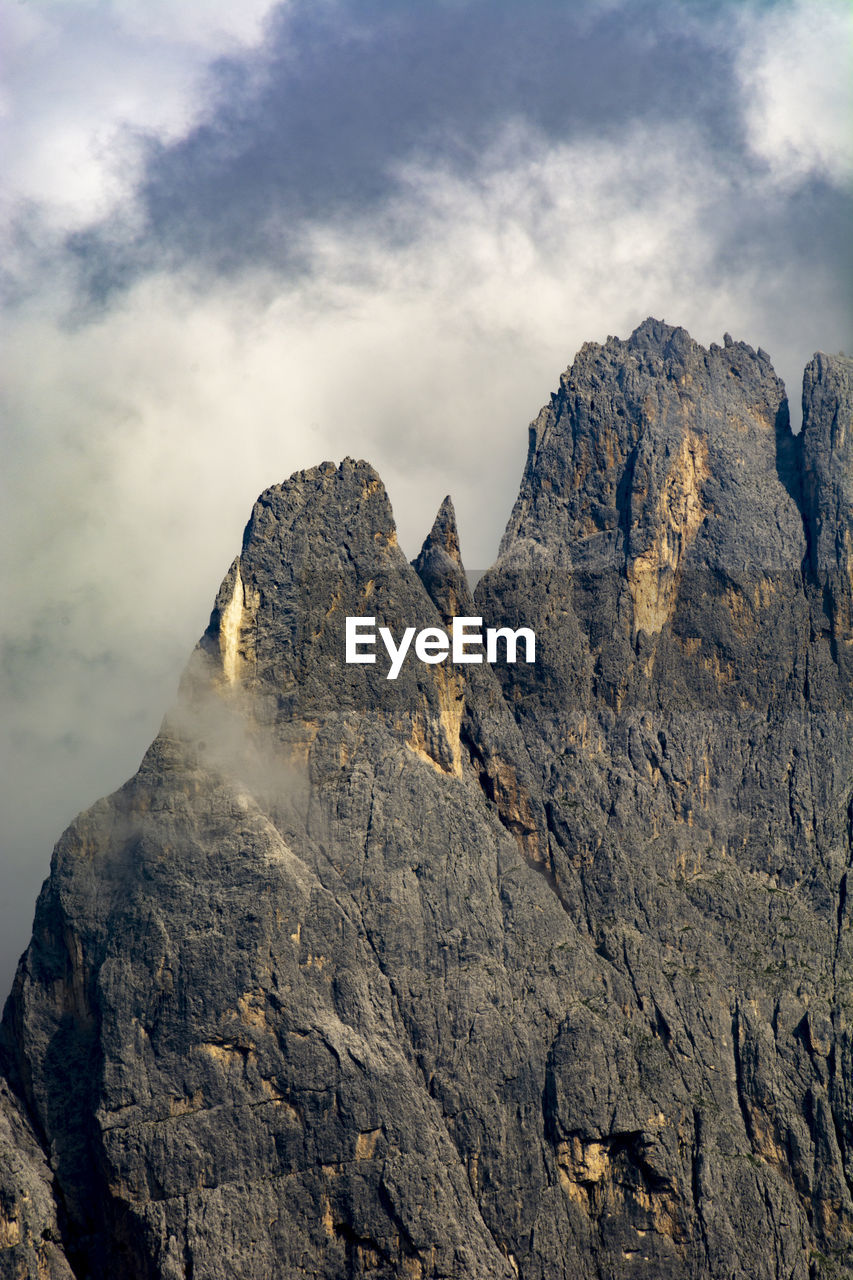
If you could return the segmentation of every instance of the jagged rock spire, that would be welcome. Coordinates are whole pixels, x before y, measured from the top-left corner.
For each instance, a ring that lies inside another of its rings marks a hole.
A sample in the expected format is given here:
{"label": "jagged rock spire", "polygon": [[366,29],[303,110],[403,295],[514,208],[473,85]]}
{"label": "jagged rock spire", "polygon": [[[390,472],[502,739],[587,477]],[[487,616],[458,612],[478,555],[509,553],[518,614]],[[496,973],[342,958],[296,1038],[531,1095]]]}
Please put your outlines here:
{"label": "jagged rock spire", "polygon": [[422,547],[421,556],[430,549],[440,547],[461,566],[462,562],[455,510],[449,493],[441,503],[431,530]]}
{"label": "jagged rock spire", "polygon": [[454,616],[470,614],[474,607],[462,560],[455,511],[449,494],[441,504],[430,532],[412,564],[446,623]]}

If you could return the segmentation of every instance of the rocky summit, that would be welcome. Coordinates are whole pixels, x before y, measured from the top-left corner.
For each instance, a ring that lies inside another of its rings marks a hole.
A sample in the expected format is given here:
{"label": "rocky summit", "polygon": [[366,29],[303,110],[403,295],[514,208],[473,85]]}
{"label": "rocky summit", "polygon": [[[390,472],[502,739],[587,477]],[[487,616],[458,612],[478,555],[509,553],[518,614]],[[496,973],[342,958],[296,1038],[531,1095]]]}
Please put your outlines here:
{"label": "rocky summit", "polygon": [[[325,463],[263,493],[169,713],[133,780],[80,816],[58,842],[2,1023],[0,1111],[0,1277],[108,1280],[391,1280],[826,1280],[853,1274],[853,398],[853,360],[818,354],[805,371],[802,432],[791,433],[785,392],[765,353],[730,339],[704,350],[683,331],[649,319],[627,339],[585,345],[531,427],[527,466],[496,562],[470,594],[449,499],[412,565],[399,548],[381,478],[364,462]],[[536,662],[406,661],[391,681],[381,663],[344,661],[345,619],[364,616],[393,634],[447,628],[459,615],[536,633]]]}

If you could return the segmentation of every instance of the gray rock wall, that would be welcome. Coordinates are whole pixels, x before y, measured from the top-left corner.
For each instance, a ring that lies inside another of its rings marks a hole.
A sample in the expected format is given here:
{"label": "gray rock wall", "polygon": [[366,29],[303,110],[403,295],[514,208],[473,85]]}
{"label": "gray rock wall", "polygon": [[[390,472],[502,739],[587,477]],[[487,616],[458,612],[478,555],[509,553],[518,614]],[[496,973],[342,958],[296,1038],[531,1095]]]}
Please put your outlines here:
{"label": "gray rock wall", "polygon": [[[381,480],[366,463],[324,464],[262,494],[173,707],[134,780],[80,817],[59,841],[3,1024],[4,1094],[0,1142],[0,1275],[144,1278],[445,1277],[601,1280],[636,1276],[813,1280],[851,1271],[851,799],[851,361],[818,355],[805,374],[803,435],[791,435],[784,392],[765,355],[737,342],[703,351],[685,332],[649,320],[627,341],[585,346],[532,427],[528,464],[497,562],[470,599],[449,499],[413,566],[405,562]],[[476,610],[491,623],[536,627],[536,665],[424,665],[410,658],[392,682],[381,651],[374,666],[343,663],[345,616],[371,616],[398,635]]]}

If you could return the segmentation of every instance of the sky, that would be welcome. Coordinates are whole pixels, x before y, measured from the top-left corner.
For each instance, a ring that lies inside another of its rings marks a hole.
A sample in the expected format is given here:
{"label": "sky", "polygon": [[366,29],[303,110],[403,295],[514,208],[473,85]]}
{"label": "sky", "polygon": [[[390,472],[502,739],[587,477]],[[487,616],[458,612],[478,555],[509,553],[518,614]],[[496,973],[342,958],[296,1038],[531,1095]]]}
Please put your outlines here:
{"label": "sky", "polygon": [[0,286],[3,298],[0,500],[0,995],[8,990],[55,840],[75,814],[131,776],[156,732],[260,490],[322,460],[365,456],[385,479],[406,553],[414,557],[446,492],[453,495],[468,569],[491,563],[520,480],[530,422],[583,342],[626,335],[649,314],[684,327],[705,345],[729,333],[771,353],[798,419],[802,369],[815,350],[852,352],[853,36],[848,0],[283,0],[1,0],[0,165]]}

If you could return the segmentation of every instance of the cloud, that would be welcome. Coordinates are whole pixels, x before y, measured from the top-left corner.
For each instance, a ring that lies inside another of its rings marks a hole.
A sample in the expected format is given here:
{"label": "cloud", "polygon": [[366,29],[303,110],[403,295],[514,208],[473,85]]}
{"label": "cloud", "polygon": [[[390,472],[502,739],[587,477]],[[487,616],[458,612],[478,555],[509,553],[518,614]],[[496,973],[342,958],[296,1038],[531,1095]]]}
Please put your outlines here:
{"label": "cloud", "polygon": [[210,58],[232,54],[259,41],[273,0],[246,0],[238,6],[220,0],[201,0],[191,5],[167,5],[164,0],[74,0],[39,0],[39,4],[7,4],[4,17],[5,68],[3,97],[0,106],[0,136],[4,157],[4,224],[37,207],[44,226],[59,230],[78,228],[109,214],[124,200],[141,172],[145,156],[144,137],[174,140],[186,134],[206,108]]}
{"label": "cloud", "polygon": [[813,174],[843,187],[853,179],[853,132],[851,116],[850,85],[853,80],[853,12],[844,0],[797,0],[763,14],[759,23],[752,14],[735,64],[744,96],[745,121],[749,148],[767,165],[776,182],[789,186]]}
{"label": "cloud", "polygon": [[84,273],[91,270],[100,293],[142,271],[188,263],[217,272],[239,272],[264,260],[281,271],[304,268],[302,237],[304,223],[340,221],[371,211],[378,216],[395,193],[397,168],[417,156],[425,164],[439,161],[464,174],[517,118],[551,141],[601,137],[630,121],[691,123],[724,146],[734,128],[731,52],[707,39],[704,26],[683,21],[679,6],[658,3],[624,7],[539,0],[529,5],[483,3],[387,6],[374,0],[359,3],[294,4],[276,13],[262,48],[219,60],[208,82],[208,111],[179,139],[166,138],[149,147],[135,202],[134,235],[122,236],[113,223],[92,228],[74,243]]}

